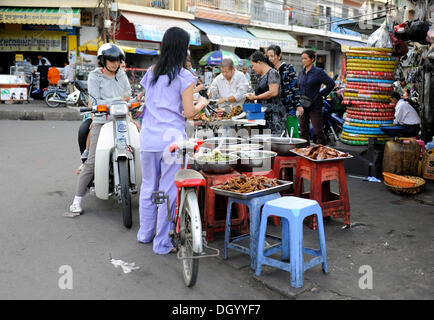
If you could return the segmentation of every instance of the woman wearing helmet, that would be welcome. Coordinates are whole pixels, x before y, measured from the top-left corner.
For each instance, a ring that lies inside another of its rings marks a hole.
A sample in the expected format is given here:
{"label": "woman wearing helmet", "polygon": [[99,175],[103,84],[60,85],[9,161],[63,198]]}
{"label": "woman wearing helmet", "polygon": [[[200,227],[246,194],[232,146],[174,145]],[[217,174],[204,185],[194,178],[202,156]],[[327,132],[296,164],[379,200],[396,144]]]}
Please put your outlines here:
{"label": "woman wearing helmet", "polygon": [[[106,43],[99,48],[97,57],[102,67],[98,68],[89,73],[88,82],[89,103],[92,105],[98,105],[109,104],[114,101],[121,100],[128,101],[131,94],[131,87],[125,72],[120,67],[120,63],[125,60],[125,54],[116,44]],[[85,194],[94,176],[94,168],[96,147],[101,127],[107,122],[112,120],[110,116],[97,114],[93,116],[93,120],[90,131],[90,140],[88,157],[79,175],[77,184],[76,193],[72,204],[70,207],[70,216],[74,216],[79,215],[82,211],[81,204],[82,198]]]}

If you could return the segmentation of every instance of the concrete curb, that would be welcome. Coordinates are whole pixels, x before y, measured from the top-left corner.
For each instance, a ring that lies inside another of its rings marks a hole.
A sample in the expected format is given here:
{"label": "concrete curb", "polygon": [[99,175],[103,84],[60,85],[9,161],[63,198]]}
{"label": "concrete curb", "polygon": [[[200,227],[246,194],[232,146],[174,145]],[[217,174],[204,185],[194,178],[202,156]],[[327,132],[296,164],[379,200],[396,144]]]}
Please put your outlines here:
{"label": "concrete curb", "polygon": [[59,108],[51,110],[40,106],[35,106],[30,104],[24,105],[12,105],[6,109],[0,107],[0,120],[38,120],[61,121],[75,121],[83,119],[78,108]]}

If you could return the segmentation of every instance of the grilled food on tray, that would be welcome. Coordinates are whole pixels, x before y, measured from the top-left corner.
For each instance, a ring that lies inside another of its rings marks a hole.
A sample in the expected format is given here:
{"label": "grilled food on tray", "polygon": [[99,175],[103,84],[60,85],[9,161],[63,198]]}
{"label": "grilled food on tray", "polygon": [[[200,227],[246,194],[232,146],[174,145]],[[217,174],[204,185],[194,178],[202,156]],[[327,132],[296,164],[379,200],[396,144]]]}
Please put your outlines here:
{"label": "grilled food on tray", "polygon": [[212,113],[210,117],[207,117],[205,113],[200,113],[194,116],[192,119],[196,121],[202,121],[206,122],[222,120],[228,120],[235,116],[239,115],[243,112],[242,107],[243,106],[236,106],[231,109],[229,113],[224,112],[223,110],[217,109],[218,113]]}
{"label": "grilled food on tray", "polygon": [[229,113],[229,114],[226,115],[221,118],[223,119],[233,119],[231,118],[240,115],[243,111],[242,106],[234,106],[236,107],[232,107]]}
{"label": "grilled food on tray", "polygon": [[224,184],[217,188],[224,190],[239,193],[248,193],[263,190],[272,187],[279,186],[277,179],[272,179],[262,176],[258,176],[246,177],[244,174],[238,177],[232,178]]}
{"label": "grilled food on tray", "polygon": [[348,156],[348,153],[343,153],[335,149],[321,145],[315,145],[315,146],[304,148],[297,148],[293,150],[297,153],[314,160],[322,160],[339,158]]}

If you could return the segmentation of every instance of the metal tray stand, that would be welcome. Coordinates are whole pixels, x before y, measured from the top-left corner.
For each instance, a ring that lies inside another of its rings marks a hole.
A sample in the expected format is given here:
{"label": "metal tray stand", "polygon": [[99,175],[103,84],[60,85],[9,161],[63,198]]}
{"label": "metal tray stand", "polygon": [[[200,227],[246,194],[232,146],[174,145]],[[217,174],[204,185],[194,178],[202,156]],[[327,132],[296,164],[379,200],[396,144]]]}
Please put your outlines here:
{"label": "metal tray stand", "polygon": [[282,180],[278,180],[279,185],[275,187],[268,188],[263,190],[256,191],[248,193],[240,193],[219,189],[217,188],[223,185],[220,185],[216,186],[209,188],[214,191],[214,193],[218,195],[230,197],[244,200],[246,199],[250,199],[250,198],[263,196],[278,192],[280,192],[289,189],[293,183],[293,182]]}

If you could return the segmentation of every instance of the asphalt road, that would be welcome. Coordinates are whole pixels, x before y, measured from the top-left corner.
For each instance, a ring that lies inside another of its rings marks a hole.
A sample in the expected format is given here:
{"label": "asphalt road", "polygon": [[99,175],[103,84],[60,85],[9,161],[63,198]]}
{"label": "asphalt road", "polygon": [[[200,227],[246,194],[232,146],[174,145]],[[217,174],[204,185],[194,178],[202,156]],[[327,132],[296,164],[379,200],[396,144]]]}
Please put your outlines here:
{"label": "asphalt road", "polygon": [[[221,300],[244,299],[277,299],[282,297],[267,289],[244,269],[238,270],[225,263],[219,258],[210,258],[201,261],[198,282],[193,289],[186,288],[183,283],[180,264],[175,255],[160,256],[153,253],[151,245],[139,244],[136,239],[138,227],[138,204],[136,195],[133,208],[133,227],[129,231],[123,227],[120,212],[116,202],[99,200],[93,195],[87,195],[83,201],[83,208],[87,211],[81,216],[73,219],[63,217],[73,199],[76,181],[75,169],[79,166],[80,162],[77,140],[78,121],[16,121],[2,120],[0,124],[0,193],[1,197],[0,250],[0,299],[215,299]],[[110,257],[128,262],[134,262],[140,269],[127,274],[110,263]],[[72,285],[72,289],[61,289],[58,283]],[[67,276],[69,282],[62,282]]]}

